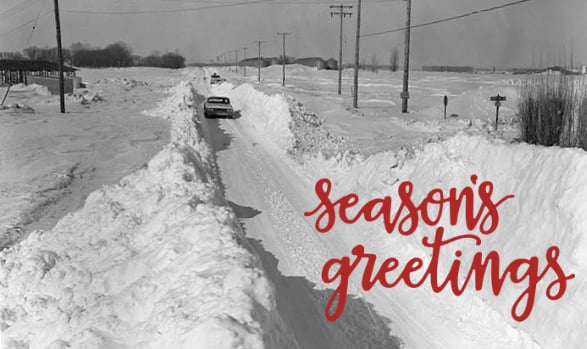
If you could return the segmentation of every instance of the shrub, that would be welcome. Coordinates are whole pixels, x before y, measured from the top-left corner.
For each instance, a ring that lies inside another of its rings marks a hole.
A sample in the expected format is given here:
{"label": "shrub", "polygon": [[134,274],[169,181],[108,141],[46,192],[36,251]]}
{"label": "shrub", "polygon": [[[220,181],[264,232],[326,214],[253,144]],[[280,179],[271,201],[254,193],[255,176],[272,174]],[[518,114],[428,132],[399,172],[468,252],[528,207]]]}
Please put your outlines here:
{"label": "shrub", "polygon": [[584,79],[572,76],[558,75],[541,75],[527,80],[521,87],[518,109],[522,140],[528,143],[548,146],[555,145],[566,147],[580,147],[587,150],[587,97]]}
{"label": "shrub", "polygon": [[141,59],[140,60],[138,65],[143,66],[166,68],[178,69],[185,67],[185,58],[178,53],[166,53],[162,55],[156,52],[148,56]]}

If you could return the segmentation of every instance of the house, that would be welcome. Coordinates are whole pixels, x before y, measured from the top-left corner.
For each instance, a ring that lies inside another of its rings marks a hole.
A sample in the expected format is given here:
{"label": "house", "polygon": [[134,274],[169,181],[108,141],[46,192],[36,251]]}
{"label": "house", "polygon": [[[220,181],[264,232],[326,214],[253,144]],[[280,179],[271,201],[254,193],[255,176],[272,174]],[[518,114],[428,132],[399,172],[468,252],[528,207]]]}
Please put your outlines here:
{"label": "house", "polygon": [[[59,94],[59,67],[57,63],[44,61],[16,60],[4,59],[0,61],[0,83],[9,84],[29,84],[33,83],[47,87],[52,94]],[[66,93],[72,93],[74,89],[81,86],[81,78],[75,76],[77,69],[71,67],[63,66],[64,76],[64,88]]]}
{"label": "house", "polygon": [[270,65],[270,61],[268,59],[264,58],[259,59],[258,57],[253,57],[255,58],[249,58],[239,61],[239,66],[257,67],[260,61],[260,66],[263,68],[268,66]]}
{"label": "house", "polygon": [[314,67],[320,70],[338,70],[338,65],[336,60],[332,58],[325,60],[320,57],[309,57],[305,58],[296,59],[294,63],[312,67]]}
{"label": "house", "polygon": [[338,63],[336,59],[330,58],[325,63],[325,69],[328,70],[338,70]]}
{"label": "house", "polygon": [[318,57],[306,57],[308,58],[304,58],[296,59],[293,63],[298,64],[316,68],[320,70],[325,68],[325,62],[322,58]]}

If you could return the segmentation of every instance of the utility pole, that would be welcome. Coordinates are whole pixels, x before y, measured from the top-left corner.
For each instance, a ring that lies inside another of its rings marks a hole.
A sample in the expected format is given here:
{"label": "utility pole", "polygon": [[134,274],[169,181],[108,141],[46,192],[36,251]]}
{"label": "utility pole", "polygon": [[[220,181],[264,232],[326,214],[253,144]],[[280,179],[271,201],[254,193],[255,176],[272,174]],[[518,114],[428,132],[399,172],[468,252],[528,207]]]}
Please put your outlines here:
{"label": "utility pole", "polygon": [[236,49],[235,51],[234,49],[235,57],[235,71],[238,75],[238,49]]}
{"label": "utility pole", "polygon": [[411,0],[407,0],[406,13],[406,26],[405,37],[404,60],[403,85],[403,89],[401,94],[402,104],[402,113],[407,113],[409,94],[408,90],[409,70],[409,57],[410,43],[411,9]]}
{"label": "utility pole", "polygon": [[570,69],[573,70],[574,68],[574,41],[575,40],[571,39],[570,56]]}
{"label": "utility pole", "polygon": [[358,0],[357,11],[357,24],[356,33],[355,56],[355,66],[353,86],[354,86],[353,91],[353,107],[358,109],[358,83],[359,61],[360,57],[359,56],[359,50],[360,32],[361,4],[361,0]]}
{"label": "utility pole", "polygon": [[258,82],[262,81],[261,80],[261,44],[265,42],[266,41],[256,41],[258,44]]}
{"label": "utility pole", "polygon": [[58,0],[54,0],[54,6],[56,29],[57,47],[58,51],[59,67],[59,80],[60,102],[60,112],[65,114],[65,106],[64,87],[64,83],[63,60],[63,56],[61,40],[61,35],[60,18],[59,13]]}
{"label": "utility pole", "polygon": [[330,8],[337,8],[339,12],[331,12],[330,14],[332,18],[334,14],[340,16],[340,30],[339,53],[339,57],[338,68],[339,72],[338,77],[338,95],[341,95],[342,73],[343,67],[342,60],[342,56],[343,48],[342,50],[343,42],[343,19],[348,15],[349,17],[353,16],[351,12],[344,12],[344,9],[349,9],[353,6],[346,6],[341,4],[339,5],[331,5]]}
{"label": "utility pole", "polygon": [[[246,55],[247,48],[245,47],[243,48],[244,52],[244,56],[243,60],[247,60],[245,59],[247,58]],[[243,66],[244,71],[244,75],[246,78],[246,61],[245,61],[244,68]]]}
{"label": "utility pole", "polygon": [[287,32],[281,33],[278,32],[277,34],[280,35],[282,35],[283,39],[283,48],[282,67],[282,85],[284,88],[285,84],[285,72],[286,54],[286,50],[285,39],[286,35],[290,35],[292,33]]}

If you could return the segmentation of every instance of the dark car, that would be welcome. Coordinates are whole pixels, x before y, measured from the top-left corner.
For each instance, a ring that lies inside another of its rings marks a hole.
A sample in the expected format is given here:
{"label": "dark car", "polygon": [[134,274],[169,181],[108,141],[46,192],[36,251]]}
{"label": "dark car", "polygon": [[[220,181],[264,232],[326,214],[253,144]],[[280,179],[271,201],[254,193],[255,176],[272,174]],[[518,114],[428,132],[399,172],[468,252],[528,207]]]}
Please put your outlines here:
{"label": "dark car", "polygon": [[220,77],[217,73],[213,73],[210,78],[210,84],[220,84],[226,81],[225,79]]}
{"label": "dark car", "polygon": [[207,118],[216,117],[220,117],[233,118],[234,113],[233,108],[228,97],[223,97],[214,96],[208,97],[204,105],[204,117]]}

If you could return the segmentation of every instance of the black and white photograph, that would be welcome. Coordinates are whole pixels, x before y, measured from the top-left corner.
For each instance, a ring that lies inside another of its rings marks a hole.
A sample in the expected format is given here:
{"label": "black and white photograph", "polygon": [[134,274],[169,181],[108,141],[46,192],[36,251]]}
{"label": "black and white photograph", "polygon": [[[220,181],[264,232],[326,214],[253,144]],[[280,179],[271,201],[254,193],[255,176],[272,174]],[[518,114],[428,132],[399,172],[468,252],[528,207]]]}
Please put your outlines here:
{"label": "black and white photograph", "polygon": [[0,349],[583,349],[587,344],[587,0],[0,0]]}

